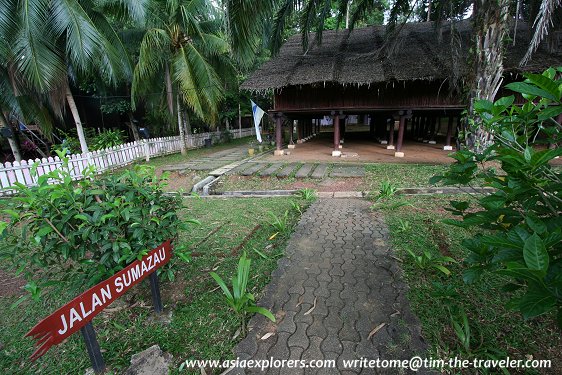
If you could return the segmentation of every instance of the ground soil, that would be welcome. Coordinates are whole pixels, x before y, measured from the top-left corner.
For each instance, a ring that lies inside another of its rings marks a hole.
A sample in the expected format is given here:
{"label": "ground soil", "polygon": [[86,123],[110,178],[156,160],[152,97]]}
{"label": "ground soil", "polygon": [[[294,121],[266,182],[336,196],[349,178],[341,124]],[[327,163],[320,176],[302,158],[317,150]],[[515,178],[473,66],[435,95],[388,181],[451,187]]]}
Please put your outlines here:
{"label": "ground soil", "polygon": [[26,283],[24,279],[19,277],[15,277],[11,272],[0,269],[0,297],[8,297],[21,296],[24,292],[23,287]]}

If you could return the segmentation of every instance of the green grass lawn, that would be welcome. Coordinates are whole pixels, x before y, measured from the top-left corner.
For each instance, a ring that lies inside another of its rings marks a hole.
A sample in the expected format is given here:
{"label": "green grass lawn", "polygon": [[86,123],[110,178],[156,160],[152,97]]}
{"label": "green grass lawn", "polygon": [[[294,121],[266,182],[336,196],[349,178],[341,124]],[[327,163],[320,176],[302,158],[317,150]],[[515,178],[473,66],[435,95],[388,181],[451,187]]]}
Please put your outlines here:
{"label": "green grass lawn", "polygon": [[151,158],[147,164],[157,168],[168,165],[179,164],[208,155],[209,154],[220,151],[251,143],[255,137],[246,137],[239,139],[234,139],[227,143],[218,144],[208,148],[191,149],[187,151],[187,155],[181,155],[181,153],[177,153],[165,156]]}
{"label": "green grass lawn", "polygon": [[429,179],[437,174],[441,174],[449,167],[445,165],[406,164],[368,164],[366,167],[366,185],[370,191],[377,190],[382,181],[388,181],[400,188],[407,188],[426,187],[430,186]]}
{"label": "green grass lawn", "polygon": [[[461,245],[461,240],[473,234],[463,229],[444,224],[441,220],[450,215],[442,208],[448,206],[449,196],[427,196],[423,197],[392,198],[393,202],[400,200],[411,205],[385,210],[384,214],[391,231],[392,242],[397,251],[397,257],[401,259],[405,278],[409,286],[409,299],[415,313],[421,320],[424,337],[431,347],[431,355],[435,358],[442,358],[460,356],[467,358],[484,358],[493,355],[503,358],[525,359],[531,356],[536,359],[551,359],[557,368],[543,372],[520,372],[523,373],[560,373],[562,364],[562,337],[559,329],[553,324],[553,316],[545,316],[525,322],[521,315],[504,307],[509,298],[500,290],[507,282],[506,278],[490,273],[479,283],[468,285],[463,282],[462,273],[465,268],[462,262],[468,253]],[[459,262],[446,265],[452,274],[448,276],[433,268],[421,269],[407,252],[408,249],[420,256],[424,250],[429,250],[433,256],[450,256]],[[462,345],[452,326],[451,315],[458,322],[462,321],[460,313],[463,309],[467,314],[471,331],[469,350]]]}
{"label": "green grass lawn", "polygon": [[[235,270],[239,256],[244,250],[252,259],[249,287],[258,299],[276,265],[277,260],[282,254],[288,234],[276,236],[273,240],[269,239],[275,231],[268,223],[271,219],[269,212],[279,217],[289,210],[289,225],[294,225],[298,219],[298,215],[291,205],[298,198],[226,199],[186,198],[185,203],[187,208],[181,212],[184,217],[198,219],[202,225],[192,227],[186,232],[181,234],[179,241],[191,247],[193,252],[192,262],[179,264],[176,281],[162,283],[162,293],[166,311],[173,311],[170,325],[152,321],[151,302],[148,283],[144,282],[121,298],[116,306],[111,306],[115,311],[98,315],[93,321],[106,363],[108,367],[120,372],[128,367],[131,356],[155,344],[159,345],[163,351],[173,354],[176,367],[185,359],[232,359],[232,349],[240,338],[232,339],[241,323],[227,307],[220,291],[208,272],[214,271],[228,281]],[[88,357],[80,335],[76,334],[63,343],[53,348],[36,362],[31,363],[28,358],[33,351],[33,341],[22,336],[40,320],[74,297],[63,291],[65,287],[54,291],[38,303],[26,301],[14,310],[10,307],[17,297],[0,298],[0,315],[2,319],[0,334],[0,368],[4,369],[3,374],[26,374],[33,373],[56,374],[83,373],[90,366]]]}

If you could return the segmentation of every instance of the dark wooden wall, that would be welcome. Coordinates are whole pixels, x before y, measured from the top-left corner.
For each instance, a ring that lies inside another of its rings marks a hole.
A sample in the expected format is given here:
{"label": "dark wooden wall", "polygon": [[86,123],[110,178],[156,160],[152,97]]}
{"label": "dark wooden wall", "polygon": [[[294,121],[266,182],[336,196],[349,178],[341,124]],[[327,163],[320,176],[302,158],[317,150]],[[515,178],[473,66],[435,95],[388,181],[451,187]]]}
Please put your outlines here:
{"label": "dark wooden wall", "polygon": [[349,109],[368,110],[391,109],[427,109],[450,108],[464,108],[460,98],[449,95],[449,87],[441,82],[423,81],[387,83],[367,86],[343,86],[330,84],[325,86],[295,86],[287,87],[275,93],[274,110],[279,111],[343,110]]}

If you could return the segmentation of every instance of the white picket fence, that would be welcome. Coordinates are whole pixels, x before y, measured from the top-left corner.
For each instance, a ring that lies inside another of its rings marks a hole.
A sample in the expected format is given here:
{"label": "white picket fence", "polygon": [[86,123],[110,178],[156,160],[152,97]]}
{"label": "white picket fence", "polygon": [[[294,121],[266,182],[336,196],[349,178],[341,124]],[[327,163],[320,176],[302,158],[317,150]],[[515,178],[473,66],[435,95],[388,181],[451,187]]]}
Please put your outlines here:
{"label": "white picket fence", "polygon": [[[98,173],[125,166],[142,159],[147,161],[151,158],[181,152],[180,136],[175,137],[155,138],[125,144],[111,148],[91,152],[87,154],[73,154],[68,156],[70,170],[74,179],[82,179],[84,169],[89,165],[94,165]],[[47,158],[0,164],[0,196],[13,194],[15,184],[20,183],[28,187],[35,186],[39,177],[61,167],[63,163],[58,156]],[[185,138],[189,149],[199,148],[205,146],[205,140],[214,137],[220,137],[221,132],[212,132],[189,135]],[[235,129],[231,131],[234,138],[240,138],[255,135],[255,128],[248,128],[241,131]],[[36,173],[32,173],[32,168],[36,168]]]}

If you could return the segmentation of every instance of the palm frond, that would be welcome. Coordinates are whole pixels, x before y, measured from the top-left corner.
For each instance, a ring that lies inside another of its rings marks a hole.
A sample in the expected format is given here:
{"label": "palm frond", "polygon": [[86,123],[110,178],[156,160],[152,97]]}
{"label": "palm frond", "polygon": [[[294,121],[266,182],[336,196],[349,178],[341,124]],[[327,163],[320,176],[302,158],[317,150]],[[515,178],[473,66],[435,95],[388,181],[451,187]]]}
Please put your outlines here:
{"label": "palm frond", "polygon": [[107,14],[111,14],[121,19],[130,19],[137,23],[142,23],[146,19],[148,7],[150,0],[98,0],[98,6],[101,10],[103,12]]}
{"label": "palm frond", "polygon": [[271,46],[272,54],[275,55],[278,53],[284,41],[283,36],[289,20],[293,14],[295,10],[297,5],[295,0],[285,0],[279,8],[275,15],[273,22],[273,29],[271,37]]}
{"label": "palm frond", "polygon": [[228,28],[227,33],[235,58],[241,63],[247,65],[251,61],[259,43],[257,36],[259,36],[264,23],[268,20],[274,9],[275,0],[224,0],[226,7],[226,16]]}
{"label": "palm frond", "polygon": [[543,0],[541,3],[540,9],[535,19],[534,24],[535,31],[533,37],[525,55],[519,65],[524,66],[528,63],[532,56],[539,46],[542,40],[548,35],[549,29],[552,25],[556,9],[562,5],[562,0]]}
{"label": "palm frond", "polygon": [[14,61],[18,73],[25,78],[34,87],[43,93],[53,87],[58,79],[66,74],[64,58],[55,45],[56,36],[51,23],[49,23],[48,17],[50,10],[50,0],[21,0],[19,5],[18,22],[18,28],[12,46]]}

